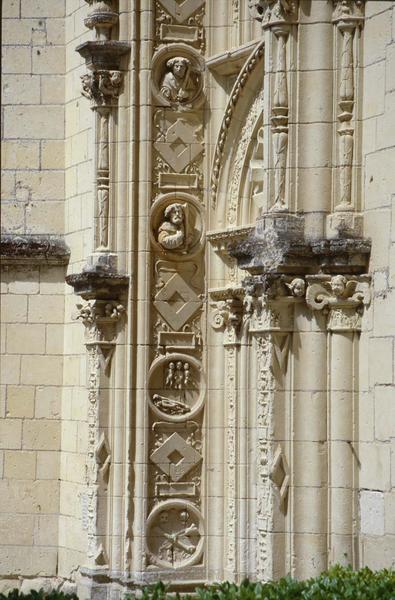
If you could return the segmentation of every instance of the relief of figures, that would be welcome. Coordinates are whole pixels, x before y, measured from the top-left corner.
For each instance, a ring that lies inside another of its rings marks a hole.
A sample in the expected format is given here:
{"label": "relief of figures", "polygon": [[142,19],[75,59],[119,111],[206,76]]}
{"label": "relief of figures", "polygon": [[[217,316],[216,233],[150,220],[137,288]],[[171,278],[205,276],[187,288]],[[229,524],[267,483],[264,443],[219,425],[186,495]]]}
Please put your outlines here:
{"label": "relief of figures", "polygon": [[201,375],[201,367],[198,360],[185,354],[171,354],[156,360],[150,372],[150,384],[152,408],[156,409],[156,413],[163,418],[169,417],[173,420],[184,420],[199,410],[204,398],[205,390]]}
{"label": "relief of figures", "polygon": [[166,369],[165,389],[170,390],[178,390],[177,398],[171,397],[174,395],[164,395],[154,394],[153,400],[157,407],[169,414],[184,414],[190,412],[191,409],[186,400],[193,386],[191,372],[191,368],[189,362],[184,362],[180,361],[174,362],[170,361]]}

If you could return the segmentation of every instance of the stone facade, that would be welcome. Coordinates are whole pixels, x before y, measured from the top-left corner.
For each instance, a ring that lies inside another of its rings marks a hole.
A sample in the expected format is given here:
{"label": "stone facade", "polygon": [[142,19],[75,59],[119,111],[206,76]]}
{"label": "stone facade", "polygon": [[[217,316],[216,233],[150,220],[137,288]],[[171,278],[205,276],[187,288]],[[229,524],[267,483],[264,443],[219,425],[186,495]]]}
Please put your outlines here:
{"label": "stone facade", "polygon": [[0,434],[0,590],[51,587],[78,591],[81,597],[115,597],[134,587],[161,579],[181,590],[209,581],[314,576],[335,562],[375,568],[394,566],[395,411],[395,115],[395,3],[391,0],[118,0],[7,0],[3,1],[2,281],[2,383]]}

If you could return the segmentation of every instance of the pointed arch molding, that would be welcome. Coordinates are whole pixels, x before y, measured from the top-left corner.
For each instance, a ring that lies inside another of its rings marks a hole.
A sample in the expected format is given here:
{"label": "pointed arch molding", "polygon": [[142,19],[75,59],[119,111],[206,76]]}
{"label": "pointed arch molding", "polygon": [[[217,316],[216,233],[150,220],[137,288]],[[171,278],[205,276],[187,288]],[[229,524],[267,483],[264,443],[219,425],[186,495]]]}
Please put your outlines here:
{"label": "pointed arch molding", "polygon": [[[224,159],[227,155],[227,148],[230,152],[230,148],[232,137],[230,134],[235,128],[235,116],[238,103],[245,90],[249,89],[258,93],[262,86],[261,77],[257,78],[253,85],[247,86],[253,74],[256,74],[259,66],[262,66],[262,61],[264,53],[264,41],[262,40],[256,46],[246,61],[237,78],[233,87],[225,110],[215,148],[211,179],[211,205],[213,209],[217,209],[218,199],[219,185],[224,165]],[[262,81],[263,79],[263,67],[262,69]],[[251,102],[246,103],[249,107]],[[237,126],[241,126],[238,121]]]}

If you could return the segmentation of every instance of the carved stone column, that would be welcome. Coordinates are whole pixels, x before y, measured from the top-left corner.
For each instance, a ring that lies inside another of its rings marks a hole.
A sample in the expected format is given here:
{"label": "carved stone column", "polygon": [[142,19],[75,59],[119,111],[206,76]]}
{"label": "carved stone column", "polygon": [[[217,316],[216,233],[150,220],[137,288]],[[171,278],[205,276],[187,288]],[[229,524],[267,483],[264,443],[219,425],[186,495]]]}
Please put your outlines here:
{"label": "carved stone column", "polygon": [[87,27],[95,30],[95,41],[89,41],[82,44],[76,49],[86,61],[88,72],[81,77],[82,85],[82,94],[92,101],[92,109],[96,115],[96,127],[97,149],[96,157],[95,216],[94,254],[90,257],[89,261],[93,267],[99,266],[114,267],[114,260],[109,253],[113,250],[110,229],[111,215],[114,209],[111,198],[111,185],[112,174],[111,169],[110,144],[112,140],[111,125],[117,106],[117,99],[121,91],[123,79],[123,73],[119,70],[121,57],[129,52],[130,44],[111,39],[111,30],[118,21],[118,13],[113,10],[113,0],[85,0],[93,7],[84,23]]}
{"label": "carved stone column", "polygon": [[108,416],[111,399],[109,386],[112,360],[116,345],[118,333],[124,321],[125,311],[121,298],[128,283],[128,277],[119,275],[109,276],[100,276],[93,272],[70,275],[65,279],[86,302],[77,305],[78,311],[74,317],[84,323],[88,366],[88,441],[86,471],[86,490],[82,499],[83,509],[83,525],[87,531],[88,537],[87,560],[84,566],[88,575],[105,572],[110,567],[109,554],[109,542],[107,517],[108,512],[111,458],[112,453],[108,436],[109,425]]}
{"label": "carved stone column", "polygon": [[352,188],[357,176],[353,169],[354,165],[358,164],[359,157],[356,153],[355,142],[356,116],[355,103],[355,64],[358,57],[355,42],[355,32],[362,27],[364,18],[363,14],[364,0],[334,0],[333,22],[336,26],[339,52],[337,52],[338,58],[337,72],[339,73],[338,90],[338,108],[337,169],[338,175],[334,201],[334,214],[329,216],[328,225],[328,233],[332,235],[347,231],[352,235],[362,235],[362,216],[355,213],[358,209],[356,192]]}
{"label": "carved stone column", "polygon": [[[265,109],[270,116],[271,129],[265,128],[266,144],[267,155],[273,157],[266,163],[272,165],[266,173],[273,171],[273,182],[268,182],[268,192],[269,201],[266,209],[275,212],[290,210],[290,202],[287,191],[288,142],[289,132],[289,116],[290,106],[287,81],[289,74],[287,54],[288,54],[287,45],[292,26],[296,23],[297,13],[297,2],[285,2],[281,0],[249,0],[251,15],[262,23],[263,32],[267,32],[267,44],[265,66],[267,73],[271,72],[270,63],[274,64],[272,76],[274,78],[269,86],[271,97],[267,97]],[[271,137],[271,144],[267,138]]]}
{"label": "carved stone column", "polygon": [[240,299],[243,295],[243,289],[225,288],[221,290],[211,290],[210,295],[214,303],[214,310],[211,321],[212,328],[223,331],[224,363],[224,423],[225,427],[224,446],[224,463],[226,467],[224,475],[224,487],[226,491],[225,514],[225,524],[224,528],[225,538],[224,579],[236,580],[238,576],[238,567],[240,552],[240,542],[238,518],[239,514],[238,477],[239,453],[239,418],[240,406],[239,381],[240,373],[239,369],[238,350],[240,345],[241,303]]}
{"label": "carved stone column", "polygon": [[357,366],[356,359],[359,332],[361,328],[361,316],[363,305],[369,303],[369,293],[368,278],[364,276],[350,278],[342,275],[310,277],[306,298],[308,306],[314,310],[324,310],[327,314],[327,327],[329,334],[329,405],[328,409],[329,419],[328,439],[329,451],[329,561],[356,565],[356,551],[357,513],[355,492],[358,488],[357,468],[358,462],[355,435],[356,420]]}
{"label": "carved stone column", "polygon": [[256,537],[256,561],[254,571],[258,579],[267,580],[285,575],[289,570],[287,551],[289,544],[288,533],[288,497],[290,481],[289,455],[290,447],[290,433],[287,428],[290,397],[290,387],[287,374],[288,356],[292,336],[294,313],[294,303],[298,301],[299,289],[296,279],[279,276],[264,275],[245,282],[246,292],[244,303],[244,309],[249,318],[249,333],[252,339],[251,351],[255,381],[251,386],[251,400],[255,406],[255,439],[251,442],[254,449],[256,476],[255,475],[256,527],[250,534]]}

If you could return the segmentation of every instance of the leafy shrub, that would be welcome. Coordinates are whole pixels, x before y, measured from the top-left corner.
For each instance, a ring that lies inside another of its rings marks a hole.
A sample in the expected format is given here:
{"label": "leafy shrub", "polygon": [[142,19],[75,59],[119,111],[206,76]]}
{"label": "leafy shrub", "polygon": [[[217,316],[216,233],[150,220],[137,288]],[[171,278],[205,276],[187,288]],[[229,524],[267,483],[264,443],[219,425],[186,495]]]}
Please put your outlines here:
{"label": "leafy shrub", "polygon": [[[344,600],[395,600],[395,571],[386,569],[374,572],[368,568],[364,568],[358,571],[336,565],[318,577],[303,581],[298,581],[289,577],[283,578],[276,582],[262,583],[245,580],[239,585],[227,582],[196,589],[193,594],[186,594],[182,596],[182,600]],[[179,594],[169,594],[165,584],[161,583],[143,588],[142,595],[129,595],[128,599],[133,600],[139,596],[143,600],[172,600],[180,598]]]}
{"label": "leafy shrub", "polygon": [[[192,594],[182,594],[182,600],[395,600],[395,571],[386,569],[374,572],[368,568],[364,568],[358,571],[336,565],[318,577],[303,581],[298,581],[289,577],[284,578],[276,582],[262,583],[245,580],[239,585],[227,582],[196,589]],[[180,594],[170,593],[165,584],[160,582],[154,585],[145,587],[136,595],[130,594],[126,596],[124,600],[170,600],[181,599]],[[0,600],[78,600],[77,595],[68,595],[61,592],[53,592],[33,591],[28,594],[21,594],[18,590],[14,590],[7,595],[0,594]]]}
{"label": "leafy shrub", "polygon": [[33,590],[26,594],[22,593],[17,589],[15,589],[7,594],[0,594],[0,600],[78,600],[77,595],[73,594],[66,594],[62,592],[57,591],[45,592],[43,590],[37,591]]}

